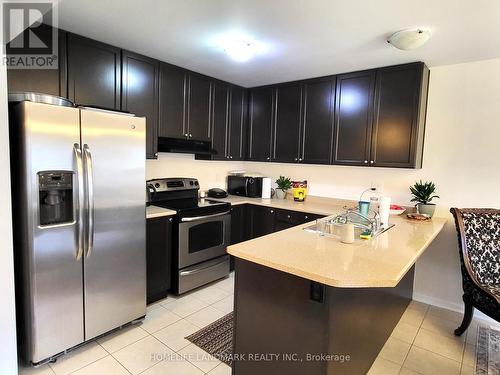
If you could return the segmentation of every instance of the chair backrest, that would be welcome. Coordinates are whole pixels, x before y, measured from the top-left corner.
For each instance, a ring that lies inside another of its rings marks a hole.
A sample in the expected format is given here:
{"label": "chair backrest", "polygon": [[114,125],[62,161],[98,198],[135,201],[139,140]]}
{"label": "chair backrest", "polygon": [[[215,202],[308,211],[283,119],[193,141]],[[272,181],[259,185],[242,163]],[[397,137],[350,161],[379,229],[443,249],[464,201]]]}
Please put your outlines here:
{"label": "chair backrest", "polygon": [[450,211],[454,216],[459,238],[459,244],[464,265],[472,280],[481,287],[486,288],[491,294],[491,289],[500,287],[500,210],[494,209],[462,209],[452,208]]}

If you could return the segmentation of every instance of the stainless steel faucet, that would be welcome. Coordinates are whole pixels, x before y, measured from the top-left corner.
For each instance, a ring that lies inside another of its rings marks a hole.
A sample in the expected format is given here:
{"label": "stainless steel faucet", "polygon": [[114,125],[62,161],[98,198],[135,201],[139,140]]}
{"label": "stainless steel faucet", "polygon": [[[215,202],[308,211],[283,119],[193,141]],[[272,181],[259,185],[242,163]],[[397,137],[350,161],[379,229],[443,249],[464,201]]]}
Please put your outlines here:
{"label": "stainless steel faucet", "polygon": [[[373,213],[375,217],[371,218],[358,212],[357,209],[347,209],[345,213],[337,216],[332,220],[337,223],[344,223],[352,222],[357,226],[370,231],[374,234],[381,230],[381,222],[379,213],[373,210],[369,210]],[[353,216],[361,219],[361,223],[359,220],[353,220]]]}

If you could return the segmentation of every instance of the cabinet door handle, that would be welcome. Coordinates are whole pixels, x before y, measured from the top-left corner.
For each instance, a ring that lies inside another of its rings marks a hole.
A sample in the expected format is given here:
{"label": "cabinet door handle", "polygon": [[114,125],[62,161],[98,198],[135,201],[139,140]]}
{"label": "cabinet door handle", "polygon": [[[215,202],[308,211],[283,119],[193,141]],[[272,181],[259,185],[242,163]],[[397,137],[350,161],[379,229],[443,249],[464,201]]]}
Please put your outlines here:
{"label": "cabinet door handle", "polygon": [[289,215],[287,215],[287,218],[290,219],[292,217]]}
{"label": "cabinet door handle", "polygon": [[306,220],[310,219],[309,218],[307,215],[303,218]]}
{"label": "cabinet door handle", "polygon": [[298,158],[294,158],[294,161],[298,161]]}
{"label": "cabinet door handle", "polygon": [[368,164],[368,160],[364,160],[364,163],[367,164]]}
{"label": "cabinet door handle", "polygon": [[189,137],[189,134],[185,133],[187,134],[184,134],[185,137]]}
{"label": "cabinet door handle", "polygon": [[299,158],[299,162],[300,162],[304,159],[301,158]]}
{"label": "cabinet door handle", "polygon": [[270,213],[273,214],[274,212],[274,210],[270,210]]}
{"label": "cabinet door handle", "polygon": [[370,164],[374,164],[374,161],[372,160],[371,159]]}
{"label": "cabinet door handle", "polygon": [[189,134],[189,137],[192,138],[192,134]]}
{"label": "cabinet door handle", "polygon": [[233,159],[233,156],[229,156],[230,159]]}
{"label": "cabinet door handle", "polygon": [[267,157],[268,162],[270,159],[270,157]]}
{"label": "cabinet door handle", "polygon": [[170,217],[168,221],[171,222],[174,220],[171,218]]}

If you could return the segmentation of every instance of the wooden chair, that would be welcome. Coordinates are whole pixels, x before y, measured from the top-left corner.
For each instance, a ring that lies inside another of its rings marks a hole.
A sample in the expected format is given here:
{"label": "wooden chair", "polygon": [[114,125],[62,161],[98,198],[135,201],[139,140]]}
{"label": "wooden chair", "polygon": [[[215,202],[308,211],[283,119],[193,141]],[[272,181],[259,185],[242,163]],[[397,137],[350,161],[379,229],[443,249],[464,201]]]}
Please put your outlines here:
{"label": "wooden chair", "polygon": [[464,333],[472,320],[474,307],[490,317],[500,322],[500,210],[494,209],[465,209],[451,208],[450,211],[454,216],[458,237],[463,289],[463,299],[465,306],[465,310],[462,323],[454,332],[458,337]]}

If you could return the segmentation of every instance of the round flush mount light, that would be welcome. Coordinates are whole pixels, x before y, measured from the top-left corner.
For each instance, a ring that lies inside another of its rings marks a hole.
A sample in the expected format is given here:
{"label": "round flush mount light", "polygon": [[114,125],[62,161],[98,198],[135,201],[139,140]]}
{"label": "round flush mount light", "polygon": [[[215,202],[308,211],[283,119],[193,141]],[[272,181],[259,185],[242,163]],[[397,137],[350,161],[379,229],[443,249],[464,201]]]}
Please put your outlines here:
{"label": "round flush mount light", "polygon": [[210,44],[220,51],[222,51],[234,61],[242,63],[250,60],[259,55],[262,55],[268,52],[269,48],[269,44],[261,41],[244,32],[236,31],[230,31],[214,36],[210,42]]}
{"label": "round flush mount light", "polygon": [[241,39],[236,39],[234,40],[227,40],[224,46],[223,45],[224,52],[228,54],[231,59],[238,62],[244,62],[250,60],[255,53],[255,47],[253,43],[247,40]]}
{"label": "round flush mount light", "polygon": [[420,47],[428,41],[430,37],[430,33],[428,30],[418,29],[408,29],[399,31],[391,35],[387,41],[388,43],[401,50],[412,50]]}

